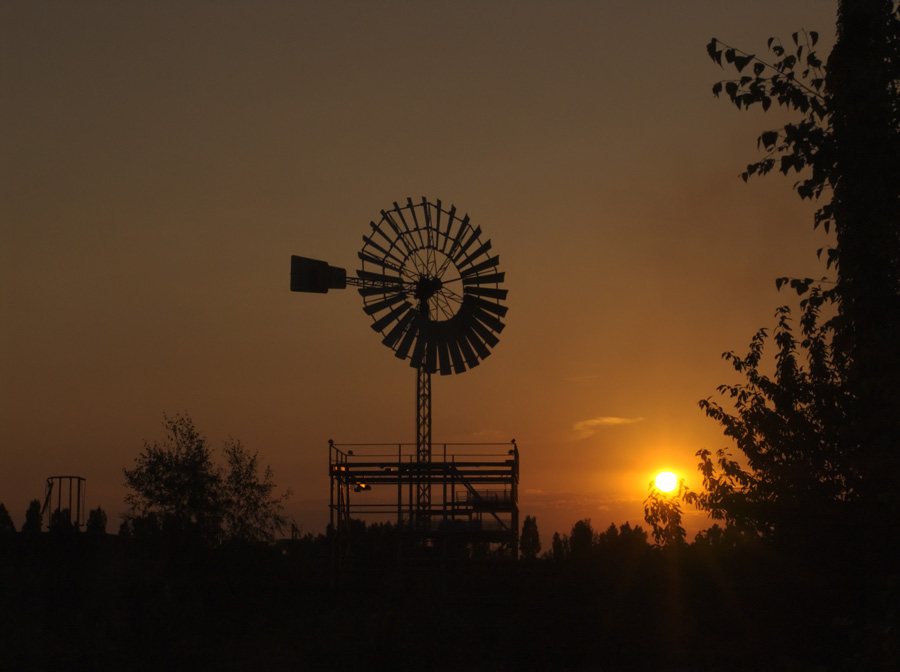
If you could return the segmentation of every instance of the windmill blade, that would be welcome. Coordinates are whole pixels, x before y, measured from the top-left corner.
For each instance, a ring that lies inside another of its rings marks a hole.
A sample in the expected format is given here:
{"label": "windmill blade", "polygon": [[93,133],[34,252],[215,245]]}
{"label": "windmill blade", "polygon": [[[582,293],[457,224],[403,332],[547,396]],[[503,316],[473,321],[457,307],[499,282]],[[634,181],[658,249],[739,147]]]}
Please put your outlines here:
{"label": "windmill blade", "polygon": [[483,324],[495,333],[500,333],[505,328],[505,324],[503,323],[497,318],[486,312],[476,309],[473,314],[474,318],[478,322]]}
{"label": "windmill blade", "polygon": [[424,196],[422,198],[421,206],[423,210],[423,214],[425,222],[425,228],[431,227],[431,217],[430,204]]}
{"label": "windmill blade", "polygon": [[[442,241],[441,252],[449,256],[449,252],[447,250],[447,245],[451,240],[455,240],[462,232],[470,228],[469,225],[469,218],[466,213],[460,221],[455,236],[452,232],[452,227],[448,226],[445,239]],[[454,249],[452,244],[450,250]]]}
{"label": "windmill blade", "polygon": [[[364,312],[369,315],[372,315],[385,309],[405,299],[405,295],[397,293],[399,294],[394,294],[383,300],[371,303],[364,306]],[[411,305],[408,302],[407,305]]]}
{"label": "windmill blade", "polygon": [[400,266],[392,263],[388,262],[386,258],[382,258],[380,259],[369,254],[364,251],[359,251],[358,256],[362,261],[366,261],[375,265],[381,266],[381,267],[395,271],[399,274],[402,270]]}
{"label": "windmill blade", "polygon": [[414,313],[408,329],[405,333],[401,342],[395,351],[395,357],[402,359],[406,359],[413,345],[417,343],[416,337],[420,329],[421,323],[421,319],[415,319],[420,317],[415,309],[411,313]]}
{"label": "windmill blade", "polygon": [[449,345],[447,341],[442,339],[437,344],[437,350],[439,362],[439,370],[441,375],[450,375],[453,371],[453,366],[449,350]]}
{"label": "windmill blade", "polygon": [[421,206],[423,211],[424,225],[416,230],[419,232],[419,238],[423,248],[427,246],[426,240],[422,235],[422,230],[430,231],[432,228],[432,208],[434,207],[423,195]]}
{"label": "windmill blade", "polygon": [[509,290],[483,287],[477,286],[464,287],[464,295],[474,295],[497,299],[500,300],[506,300]]}
{"label": "windmill blade", "polygon": [[474,251],[464,260],[460,262],[458,260],[462,255],[463,249],[459,252],[454,260],[458,265],[460,267],[468,266],[476,259],[490,250],[492,245],[490,240],[488,240]]}
{"label": "windmill blade", "polygon": [[383,332],[386,327],[396,320],[411,307],[411,304],[405,301],[402,305],[395,308],[377,320],[371,325],[372,329],[378,332]]}
{"label": "windmill blade", "polygon": [[452,362],[454,373],[463,373],[466,369],[465,364],[458,343],[457,339],[451,339],[446,342],[450,354],[450,358]]}
{"label": "windmill blade", "polygon": [[481,227],[475,227],[465,241],[460,244],[461,236],[457,237],[454,242],[454,245],[447,254],[451,258],[455,261],[460,258],[473,243],[477,240],[481,233]]}
{"label": "windmill blade", "polygon": [[479,364],[479,358],[473,350],[468,340],[468,335],[464,335],[457,342],[460,350],[470,370]]}
{"label": "windmill blade", "polygon": [[425,330],[419,329],[417,335],[410,359],[410,365],[414,368],[418,369],[424,366],[426,340],[422,332]]}
{"label": "windmill blade", "polygon": [[508,311],[508,307],[473,296],[470,299],[474,305],[480,309],[494,314],[500,317],[504,317]]}
{"label": "windmill blade", "polygon": [[439,238],[442,238],[442,242],[441,249],[443,251],[449,238],[452,227],[455,218],[456,210],[456,206],[452,204],[450,210],[448,213],[448,218],[446,230],[441,236],[440,226],[438,229]]}
{"label": "windmill blade", "polygon": [[505,273],[503,272],[493,274],[464,278],[462,280],[463,285],[495,284],[498,284],[503,282],[505,278]]}
{"label": "windmill blade", "polygon": [[462,243],[463,237],[467,235],[473,229],[469,224],[468,219],[465,220],[461,221],[460,226],[453,237],[451,246],[446,252],[448,258],[452,256]]}
{"label": "windmill blade", "polygon": [[471,324],[469,330],[466,335],[466,342],[474,349],[476,353],[481,359],[485,359],[490,355],[490,351],[484,343],[478,336],[473,326]]}
{"label": "windmill blade", "polygon": [[[391,329],[385,336],[382,341],[383,344],[393,349],[407,329],[419,313],[412,307]],[[403,358],[407,355],[404,353]]]}
{"label": "windmill blade", "polygon": [[385,210],[381,210],[380,213],[382,217],[382,221],[387,223],[388,225],[393,231],[396,237],[395,240],[402,239],[402,233],[400,228],[389,213]]}
{"label": "windmill blade", "polygon": [[398,235],[392,236],[388,235],[381,227],[380,224],[375,224],[374,222],[370,222],[373,232],[379,234],[388,243],[389,249],[398,249],[398,242],[401,242]]}
{"label": "windmill blade", "polygon": [[469,277],[489,268],[496,268],[499,264],[499,256],[493,256],[471,267],[464,270],[460,270],[460,277]]}
{"label": "windmill blade", "polygon": [[420,225],[419,224],[418,219],[416,215],[415,206],[412,201],[411,197],[407,197],[407,208],[410,212],[414,223],[414,228],[418,229]]}
{"label": "windmill blade", "polygon": [[436,249],[436,241],[435,237],[436,233],[439,233],[441,226],[442,204],[440,199],[437,199],[436,206],[436,214],[434,224],[434,226],[427,227],[426,232],[426,246],[431,249]]}
{"label": "windmill blade", "polygon": [[[398,266],[402,266],[402,260],[393,255],[393,253],[383,247],[376,242],[373,237],[363,236],[363,239],[366,244],[374,248],[383,254],[385,259],[386,258],[390,259],[395,262]],[[393,249],[393,245],[389,246]]]}
{"label": "windmill blade", "polygon": [[[404,229],[411,236],[413,231],[419,232],[417,219],[413,216],[415,226],[411,229],[403,214],[401,206],[395,201],[393,203],[394,207],[394,211],[400,219]],[[419,234],[419,239],[422,240],[420,232]]]}
{"label": "windmill blade", "polygon": [[492,348],[498,344],[499,340],[492,331],[479,322],[473,319],[471,323],[471,330],[480,338],[482,342],[487,344]]}
{"label": "windmill blade", "polygon": [[390,213],[381,209],[382,221],[387,222],[388,226],[391,228],[395,235],[394,241],[398,248],[402,244],[405,250],[405,254],[408,255],[414,251],[405,238],[404,233],[409,234],[409,229],[405,225],[405,219],[404,222],[404,231],[401,231],[400,227],[395,221]]}

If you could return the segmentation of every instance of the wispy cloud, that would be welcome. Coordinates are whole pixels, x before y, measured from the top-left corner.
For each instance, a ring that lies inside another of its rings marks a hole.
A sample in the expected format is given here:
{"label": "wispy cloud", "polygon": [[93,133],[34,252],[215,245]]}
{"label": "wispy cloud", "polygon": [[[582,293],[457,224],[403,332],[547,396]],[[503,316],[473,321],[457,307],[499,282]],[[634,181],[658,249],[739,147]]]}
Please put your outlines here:
{"label": "wispy cloud", "polygon": [[576,439],[584,439],[593,435],[604,428],[636,423],[641,421],[645,418],[640,417],[634,418],[626,418],[606,416],[600,416],[586,420],[577,422],[572,426],[576,434]]}

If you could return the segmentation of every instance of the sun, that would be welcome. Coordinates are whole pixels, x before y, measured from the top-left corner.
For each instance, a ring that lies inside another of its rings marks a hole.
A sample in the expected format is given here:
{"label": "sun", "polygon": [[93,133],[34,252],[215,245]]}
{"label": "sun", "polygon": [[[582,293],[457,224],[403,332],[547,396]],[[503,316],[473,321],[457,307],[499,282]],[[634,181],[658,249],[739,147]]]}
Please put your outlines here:
{"label": "sun", "polygon": [[655,479],[655,485],[657,489],[663,492],[671,492],[675,490],[678,484],[678,478],[674,473],[666,471],[667,472],[660,472]]}

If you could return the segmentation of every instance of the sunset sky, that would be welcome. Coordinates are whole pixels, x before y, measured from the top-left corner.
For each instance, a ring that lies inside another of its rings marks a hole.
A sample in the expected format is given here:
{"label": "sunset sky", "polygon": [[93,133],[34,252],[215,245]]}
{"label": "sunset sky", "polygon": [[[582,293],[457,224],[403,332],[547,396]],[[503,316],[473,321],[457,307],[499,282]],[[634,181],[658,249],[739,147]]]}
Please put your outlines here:
{"label": "sunset sky", "polygon": [[[776,307],[793,299],[775,291],[775,277],[824,274],[814,252],[830,241],[812,228],[812,207],[792,193],[793,177],[776,176],[744,184],[737,176],[757,154],[756,137],[785,119],[774,111],[741,113],[709,91],[724,73],[707,58],[705,46],[712,36],[763,56],[767,37],[817,29],[823,57],[833,42],[836,0],[648,0],[429,2],[225,1],[36,3],[12,0],[0,4],[0,497],[20,527],[29,500],[43,497],[46,476],[70,473],[87,478],[87,508],[104,507],[115,532],[124,494],[122,468],[132,465],[144,442],[163,438],[162,415],[188,412],[217,449],[229,434],[260,453],[281,487],[294,490],[287,511],[306,532],[323,532],[328,519],[327,442],[415,442],[415,373],[381,344],[355,290],[316,295],[289,292],[289,256],[298,253],[353,270],[371,219],[407,196],[451,202],[491,239],[509,288],[507,326],[491,356],[474,371],[433,379],[434,442],[517,441],[521,454],[520,515],[535,515],[544,540],[588,516],[596,529],[628,521],[640,524],[648,482],[660,470],[673,470],[697,488],[695,451],[729,444],[696,404],[736,377],[720,353],[745,349],[757,327],[771,326]],[[706,521],[688,518],[690,537]]]}

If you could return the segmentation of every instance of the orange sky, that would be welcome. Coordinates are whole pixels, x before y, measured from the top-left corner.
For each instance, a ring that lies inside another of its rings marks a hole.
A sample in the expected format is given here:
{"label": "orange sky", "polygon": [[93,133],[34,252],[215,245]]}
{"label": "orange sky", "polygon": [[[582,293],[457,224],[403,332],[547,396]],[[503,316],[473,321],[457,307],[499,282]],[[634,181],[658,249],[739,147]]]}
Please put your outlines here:
{"label": "orange sky", "polygon": [[702,415],[696,402],[735,377],[719,354],[744,349],[757,327],[772,325],[775,307],[791,299],[774,291],[775,276],[823,274],[814,251],[829,241],[812,230],[812,207],[791,193],[792,178],[774,177],[744,185],[736,176],[756,154],[757,134],[779,123],[776,114],[740,113],[709,90],[722,73],[704,53],[711,36],[763,54],[767,38],[804,28],[822,33],[822,56],[833,41],[835,0],[601,1],[597,2],[85,2],[48,5],[15,1],[0,4],[0,496],[20,526],[29,500],[42,497],[46,476],[69,473],[87,478],[88,508],[103,506],[117,530],[123,492],[122,468],[132,464],[144,441],[162,438],[162,415],[187,411],[216,447],[230,434],[261,453],[280,485],[294,489],[287,511],[307,531],[322,532],[328,517],[327,442],[415,442],[415,374],[379,342],[355,290],[308,296],[289,292],[289,257],[299,253],[354,270],[368,223],[395,200],[438,198],[469,214],[499,254],[509,290],[507,327],[491,357],[470,373],[433,379],[434,442],[517,440],[521,454],[521,513],[536,516],[544,539],[588,516],[596,528],[640,519],[648,481],[663,467],[683,474],[696,487],[695,450],[728,445],[717,426]]}

